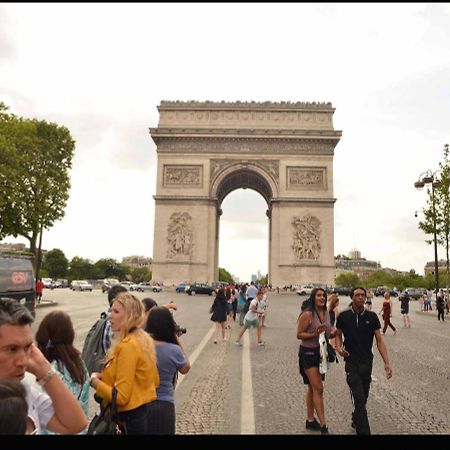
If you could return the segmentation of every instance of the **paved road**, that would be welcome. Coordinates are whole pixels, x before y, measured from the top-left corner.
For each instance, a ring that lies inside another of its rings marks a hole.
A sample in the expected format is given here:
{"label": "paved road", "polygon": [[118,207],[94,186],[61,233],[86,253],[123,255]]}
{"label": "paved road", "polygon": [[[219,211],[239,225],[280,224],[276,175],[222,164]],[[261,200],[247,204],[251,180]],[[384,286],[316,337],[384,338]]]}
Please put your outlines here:
{"label": "paved road", "polygon": [[[245,334],[242,347],[235,346],[234,341],[239,329],[238,324],[232,324],[230,340],[213,345],[212,326],[208,312],[213,297],[198,295],[194,297],[172,292],[164,292],[149,295],[137,294],[140,299],[150,295],[161,304],[174,299],[179,307],[174,319],[188,330],[183,341],[193,363],[191,371],[181,379],[176,391],[177,434],[310,434],[304,428],[305,415],[304,396],[306,390],[298,373],[296,323],[301,298],[294,294],[270,294],[269,309],[263,336],[266,347],[256,347],[255,330]],[[392,380],[386,380],[382,361],[374,345],[375,359],[372,384],[368,404],[369,418],[373,434],[450,434],[450,395],[448,391],[450,376],[449,348],[450,344],[450,317],[446,323],[438,322],[436,313],[415,313],[419,303],[411,302],[412,327],[407,329],[402,325],[398,301],[393,298],[394,306],[393,324],[399,328],[396,337],[389,328],[385,338],[394,373]],[[57,307],[37,308],[36,325],[51,309],[61,309],[70,313],[76,329],[76,346],[81,349],[84,338],[90,326],[107,305],[106,295],[98,291],[82,293],[65,290],[44,291],[44,298],[58,301]],[[350,424],[351,403],[342,363],[332,365],[325,383],[325,403],[327,423],[332,434],[353,434]],[[374,299],[374,312],[381,309],[382,297]],[[341,307],[345,306],[349,298],[341,297]],[[96,404],[92,400],[91,412],[95,412]]]}

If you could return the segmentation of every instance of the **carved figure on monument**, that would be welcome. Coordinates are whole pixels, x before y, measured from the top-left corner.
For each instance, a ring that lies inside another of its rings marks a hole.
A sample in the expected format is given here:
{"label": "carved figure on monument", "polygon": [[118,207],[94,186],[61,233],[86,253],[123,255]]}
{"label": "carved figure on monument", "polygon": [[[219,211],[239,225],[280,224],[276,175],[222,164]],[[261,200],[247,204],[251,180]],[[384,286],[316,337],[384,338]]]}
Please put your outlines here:
{"label": "carved figure on monument", "polygon": [[167,239],[169,244],[168,245],[167,257],[170,258],[180,255],[192,256],[193,249],[194,245],[193,240],[193,230],[190,222],[192,219],[189,213],[185,212],[181,213],[177,212],[172,214],[170,218],[170,222],[168,226],[168,235]]}
{"label": "carved figure on monument", "polygon": [[307,259],[317,260],[320,256],[321,247],[320,242],[320,221],[317,217],[311,216],[306,216],[300,219],[296,215],[293,219],[292,224],[295,228],[292,248],[296,257],[298,260]]}

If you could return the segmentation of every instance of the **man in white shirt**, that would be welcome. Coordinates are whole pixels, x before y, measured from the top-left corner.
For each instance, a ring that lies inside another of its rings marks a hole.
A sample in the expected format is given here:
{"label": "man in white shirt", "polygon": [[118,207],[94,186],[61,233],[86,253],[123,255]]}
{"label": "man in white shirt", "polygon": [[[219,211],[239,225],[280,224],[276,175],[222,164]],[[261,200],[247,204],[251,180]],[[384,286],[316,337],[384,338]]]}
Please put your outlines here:
{"label": "man in white shirt", "polygon": [[[87,419],[75,397],[52,368],[50,363],[33,343],[31,324],[34,320],[27,308],[15,300],[1,297],[0,302],[0,379],[9,379],[13,378],[21,380],[27,391],[28,414],[32,419],[39,433],[44,428],[62,434],[75,434],[83,430],[87,425]],[[47,394],[39,391],[34,387],[30,386],[24,378],[26,372],[33,374],[36,378],[38,383],[46,390]]]}

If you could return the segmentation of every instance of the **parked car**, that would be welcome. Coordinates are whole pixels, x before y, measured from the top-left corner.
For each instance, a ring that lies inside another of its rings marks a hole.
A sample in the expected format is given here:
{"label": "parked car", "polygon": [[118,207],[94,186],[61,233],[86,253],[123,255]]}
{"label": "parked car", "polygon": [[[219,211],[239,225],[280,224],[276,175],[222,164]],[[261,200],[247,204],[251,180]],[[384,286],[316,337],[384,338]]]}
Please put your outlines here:
{"label": "parked car", "polygon": [[51,289],[55,288],[55,283],[53,279],[49,278],[42,278],[42,282],[43,282],[45,288],[49,288]]}
{"label": "parked car", "polygon": [[190,295],[203,294],[205,294],[212,295],[214,291],[215,291],[213,287],[205,283],[194,283],[188,286],[185,292]]}
{"label": "parked car", "polygon": [[405,291],[407,291],[409,295],[410,299],[414,299],[417,300],[421,298],[424,292],[426,292],[426,289],[424,288],[406,288]]}
{"label": "parked car", "polygon": [[57,279],[55,282],[55,288],[65,288],[69,287],[69,284],[67,279]]}
{"label": "parked car", "polygon": [[391,297],[398,297],[398,293],[395,289],[382,286],[380,286],[375,289],[374,294],[376,296],[383,296],[386,291],[386,290],[390,293]]}
{"label": "parked car", "polygon": [[346,286],[335,286],[331,291],[332,293],[336,293],[337,295],[348,296],[349,296],[352,289],[352,287]]}
{"label": "parked car", "polygon": [[184,293],[189,286],[190,285],[185,283],[181,283],[176,285],[175,289],[177,293]]}
{"label": "parked car", "polygon": [[105,279],[103,280],[102,289],[102,293],[108,292],[111,287],[115,285],[119,284],[119,280],[115,279]]}
{"label": "parked car", "polygon": [[149,282],[142,282],[137,285],[137,289],[136,290],[140,292],[150,291],[153,292],[160,292],[162,291],[162,287],[157,285],[153,285]]}
{"label": "parked car", "polygon": [[74,291],[78,291],[76,290],[83,291],[92,291],[93,288],[92,285],[87,282],[87,280],[74,280],[73,282],[72,280],[71,289]]}
{"label": "parked car", "polygon": [[119,284],[127,289],[127,290],[132,291],[137,291],[139,285],[135,283],[128,281],[123,281],[119,283]]}

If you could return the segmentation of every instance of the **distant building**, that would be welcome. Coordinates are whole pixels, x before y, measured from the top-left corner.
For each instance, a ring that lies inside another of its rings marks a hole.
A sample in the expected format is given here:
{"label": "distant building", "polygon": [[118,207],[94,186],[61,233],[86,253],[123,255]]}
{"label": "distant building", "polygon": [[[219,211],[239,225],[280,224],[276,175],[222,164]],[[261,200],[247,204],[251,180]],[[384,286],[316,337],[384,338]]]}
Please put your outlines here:
{"label": "distant building", "polygon": [[[436,262],[432,261],[431,262],[427,262],[424,268],[424,270],[425,276],[430,275],[434,275],[435,273],[435,263]],[[446,260],[440,259],[438,262],[438,269],[439,273],[446,273]]]}
{"label": "distant building", "polygon": [[13,243],[0,243],[0,251],[9,252],[14,252],[14,253],[18,252],[18,253],[22,252],[26,252],[28,249],[25,244],[21,243],[11,244]]}
{"label": "distant building", "polygon": [[257,280],[258,279],[256,274],[252,274],[251,277],[251,281],[256,282]]}
{"label": "distant building", "polygon": [[381,271],[393,275],[405,275],[409,272],[404,272],[389,268],[383,268],[379,262],[369,260],[361,257],[361,252],[356,249],[352,249],[347,256],[341,255],[335,256],[335,277],[343,273],[356,273],[361,280],[367,279],[373,272]]}
{"label": "distant building", "polygon": [[152,258],[143,256],[138,256],[134,255],[132,256],[127,256],[122,258],[122,264],[131,268],[138,268],[142,267],[147,268],[150,272],[152,265]]}

